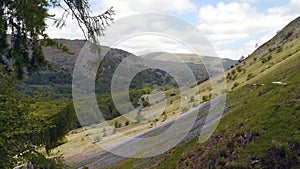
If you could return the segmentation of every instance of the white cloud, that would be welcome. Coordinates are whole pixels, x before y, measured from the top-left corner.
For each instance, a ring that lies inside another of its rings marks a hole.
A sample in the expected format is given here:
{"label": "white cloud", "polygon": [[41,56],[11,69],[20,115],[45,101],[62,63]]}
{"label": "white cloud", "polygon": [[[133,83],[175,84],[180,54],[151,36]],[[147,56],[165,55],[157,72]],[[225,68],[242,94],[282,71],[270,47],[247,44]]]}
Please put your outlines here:
{"label": "white cloud", "polygon": [[160,12],[168,12],[166,13],[173,12],[179,14],[185,14],[191,12],[195,12],[197,8],[196,7],[190,0],[150,0],[152,1],[146,0],[112,0],[106,1],[108,0],[102,0],[100,1],[94,0],[93,4],[95,4],[94,9],[99,9],[104,10],[112,6],[113,6],[116,11],[118,15],[118,17],[122,17],[130,15],[136,13]]}
{"label": "white cloud", "polygon": [[[207,5],[199,9],[199,24],[198,28],[205,34],[217,49],[218,56],[227,57],[238,59],[242,55],[248,55],[255,49],[253,45],[251,48],[250,41],[252,45],[257,43],[261,44],[276,34],[276,32],[285,26],[299,14],[300,8],[297,7],[300,1],[292,0],[289,6],[276,7],[276,6],[269,9],[264,13],[260,12],[253,6],[251,4],[244,1],[231,2],[226,4],[222,2],[215,5],[217,6]],[[232,44],[236,46],[236,49],[232,48]],[[262,38],[258,37],[262,34]],[[297,8],[298,11],[294,9],[292,8]],[[240,41],[240,45],[236,45],[239,43]]]}
{"label": "white cloud", "polygon": [[[66,26],[64,26],[60,29],[55,26],[54,24],[54,20],[50,19],[47,19],[46,22],[48,26],[47,30],[46,30],[50,38],[56,38],[75,39],[83,39],[84,37],[83,33],[77,23],[75,19],[71,19],[73,18],[70,16],[66,19]],[[54,8],[49,10],[49,14],[55,14],[55,18],[57,19],[63,15],[63,10],[62,10],[58,8]]]}
{"label": "white cloud", "polygon": [[179,43],[175,40],[170,38],[158,35],[152,34],[153,35],[149,34],[145,35],[135,36],[120,42],[116,47],[124,49],[124,50],[132,52],[138,55],[142,55],[147,53],[156,52],[171,52],[170,50],[171,48],[173,53],[185,53],[189,51],[184,45]]}
{"label": "white cloud", "polygon": [[295,14],[295,13],[299,15],[300,7],[300,1],[298,0],[291,0],[289,7],[289,10],[290,14]]}
{"label": "white cloud", "polygon": [[238,0],[238,2],[242,2],[251,3],[255,3],[261,1],[259,0]]}
{"label": "white cloud", "polygon": [[[196,12],[196,6],[189,0],[150,0],[152,1],[144,0],[91,0],[90,2],[92,10],[94,15],[100,14],[108,9],[113,6],[116,14],[114,17],[115,20],[139,13],[153,12],[157,12],[181,14],[185,14],[191,12]],[[53,20],[47,20],[48,27],[47,32],[51,38],[61,38],[80,39],[84,38],[83,34],[76,21],[76,20],[69,16],[66,23],[67,26],[60,29],[56,28],[53,24]],[[58,8],[50,9],[50,14],[56,14],[58,18],[64,11]],[[158,26],[164,26],[162,25],[155,25]],[[154,24],[160,24],[159,22]]]}
{"label": "white cloud", "polygon": [[[237,0],[227,3],[221,2],[214,6],[210,5],[200,6],[198,13],[199,23],[196,25],[205,36],[207,36],[217,50],[218,55],[222,57],[228,57],[237,59],[242,55],[246,56],[255,49],[255,43],[260,45],[274,36],[278,30],[282,28],[299,15],[300,7],[300,0],[291,0],[286,6],[275,6],[264,10],[257,10],[256,5],[263,2],[259,0]],[[135,14],[149,12],[159,12],[173,14],[180,16],[187,16],[192,13],[198,8],[189,0],[154,0],[150,1],[134,0],[91,0],[91,7],[94,14],[99,14],[113,6],[116,12],[115,20]],[[68,38],[72,39],[79,38],[83,38],[83,34],[76,21],[69,17],[67,21],[67,26],[60,29],[50,26],[47,30],[51,38]],[[128,26],[135,25],[140,28],[147,27],[151,27],[157,30],[166,31],[181,35],[163,22],[155,22],[147,23],[136,20],[132,20],[123,25],[117,25],[120,27],[113,30],[120,32]],[[156,40],[153,42],[165,50],[168,48],[168,51],[183,51],[175,46],[164,40]],[[190,41],[194,39],[195,32],[185,31],[184,35],[181,39]],[[51,9],[50,13],[60,16],[62,11],[55,9]],[[130,42],[144,44],[137,40],[148,41],[144,38],[136,38]],[[47,20],[48,25],[53,25],[53,21]],[[133,50],[133,45],[125,44]],[[148,36],[150,44],[152,39]],[[271,3],[269,0],[264,3]]]}
{"label": "white cloud", "polygon": [[107,36],[99,38],[99,41],[105,45],[123,49],[136,54],[140,53],[146,50],[160,51],[180,53],[193,53],[192,49],[202,55],[210,55],[215,56],[214,50],[209,45],[205,37],[192,25],[176,17],[160,14],[143,14],[139,15],[120,19],[107,30],[106,33]]}

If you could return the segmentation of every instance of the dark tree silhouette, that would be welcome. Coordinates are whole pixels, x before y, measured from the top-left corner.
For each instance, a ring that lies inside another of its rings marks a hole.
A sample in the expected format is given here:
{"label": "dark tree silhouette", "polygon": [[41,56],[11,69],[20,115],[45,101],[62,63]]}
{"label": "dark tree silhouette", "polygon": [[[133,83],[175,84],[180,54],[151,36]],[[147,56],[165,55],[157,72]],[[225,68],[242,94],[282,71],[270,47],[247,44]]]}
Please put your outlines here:
{"label": "dark tree silhouette", "polygon": [[[1,10],[0,11],[0,56],[1,54],[0,63],[5,69],[9,73],[20,78],[24,77],[24,75],[31,75],[32,73],[47,69],[51,69],[51,65],[48,64],[44,57],[42,49],[43,46],[49,46],[57,48],[69,53],[67,48],[62,44],[60,44],[49,38],[45,31],[47,27],[45,20],[48,18],[53,19],[57,27],[60,28],[65,25],[66,18],[70,15],[76,19],[86,38],[94,43],[99,44],[96,37],[98,36],[102,36],[105,29],[113,20],[114,11],[112,7],[100,15],[92,16],[89,6],[88,0],[34,0],[29,2],[28,0],[19,0],[15,1],[9,0],[1,0],[0,3]],[[63,16],[58,16],[50,15],[47,11],[51,8],[60,8],[64,10]]]}

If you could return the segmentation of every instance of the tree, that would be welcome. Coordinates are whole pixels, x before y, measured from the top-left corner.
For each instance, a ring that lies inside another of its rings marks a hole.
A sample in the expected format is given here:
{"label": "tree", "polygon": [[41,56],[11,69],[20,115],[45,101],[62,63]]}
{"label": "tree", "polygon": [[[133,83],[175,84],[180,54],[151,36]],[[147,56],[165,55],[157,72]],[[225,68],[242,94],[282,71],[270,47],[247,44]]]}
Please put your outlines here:
{"label": "tree", "polygon": [[[28,2],[27,0],[20,0],[16,1],[8,0],[1,0],[0,3],[1,10],[0,11],[0,56],[1,54],[0,64],[3,65],[6,71],[20,78],[24,77],[24,75],[30,75],[34,72],[38,72],[47,69],[51,69],[51,67],[45,59],[42,49],[43,46],[49,46],[57,48],[69,53],[67,48],[62,44],[60,44],[49,38],[45,31],[47,26],[45,22],[47,18],[53,19],[57,27],[65,26],[65,21],[68,16],[71,15],[76,19],[86,38],[97,44],[98,42],[96,37],[103,35],[103,32],[108,25],[109,27],[109,21],[113,21],[112,15],[114,15],[114,11],[112,7],[99,16],[91,16],[88,0],[36,0]],[[53,15],[49,15],[48,10],[50,7],[63,9],[65,12],[58,19]]]}
{"label": "tree", "polygon": [[232,89],[233,89],[239,86],[241,84],[239,82],[235,82],[232,87]]}
{"label": "tree", "polygon": [[122,124],[117,121],[116,120],[114,126],[115,124],[115,128],[118,128],[122,127]]}
{"label": "tree", "polygon": [[244,59],[245,61],[245,57],[242,55],[238,61],[240,64]]}
{"label": "tree", "polygon": [[149,96],[146,96],[142,97],[143,104],[142,102],[143,107],[147,107],[151,105],[150,103]]}
{"label": "tree", "polygon": [[203,102],[205,102],[209,100],[209,96],[208,95],[204,95],[202,98]]}
{"label": "tree", "polygon": [[37,117],[30,114],[29,105],[30,100],[25,97],[20,96],[15,93],[13,84],[16,84],[15,80],[1,71],[1,65],[0,68],[0,77],[1,81],[0,86],[0,159],[0,168],[12,168],[19,162],[25,162],[23,163],[31,162],[35,168],[53,168],[61,165],[60,160],[56,158],[47,158],[41,153],[37,151],[37,147],[45,147],[47,152],[52,148],[58,145],[60,140],[62,140],[73,124],[73,120],[75,117],[75,113],[70,112],[74,110],[73,105],[69,105],[55,116],[50,117],[48,120],[41,117]]}
{"label": "tree", "polygon": [[194,102],[195,101],[195,97],[193,96],[191,96],[190,101],[190,102]]}
{"label": "tree", "polygon": [[[102,35],[105,29],[113,19],[114,12],[112,7],[99,16],[91,16],[88,0],[34,0],[30,1],[26,0],[0,0],[0,8],[0,85],[0,168],[13,168],[19,162],[24,163],[31,162],[35,168],[56,168],[60,160],[47,158],[41,153],[35,150],[45,146],[47,153],[54,147],[58,145],[60,140],[65,136],[72,126],[75,114],[72,103],[54,116],[48,119],[44,119],[30,115],[27,97],[16,96],[14,89],[17,84],[16,78],[20,79],[33,73],[52,69],[51,65],[46,61],[42,50],[44,46],[48,46],[56,48],[66,52],[70,52],[65,46],[49,38],[45,31],[47,27],[45,19],[53,19],[57,27],[65,26],[65,21],[68,15],[72,15],[76,19],[86,38],[98,46],[99,44],[96,37]],[[56,8],[60,8],[65,11],[63,15],[58,18],[53,15],[49,15],[48,10],[51,7]]]}

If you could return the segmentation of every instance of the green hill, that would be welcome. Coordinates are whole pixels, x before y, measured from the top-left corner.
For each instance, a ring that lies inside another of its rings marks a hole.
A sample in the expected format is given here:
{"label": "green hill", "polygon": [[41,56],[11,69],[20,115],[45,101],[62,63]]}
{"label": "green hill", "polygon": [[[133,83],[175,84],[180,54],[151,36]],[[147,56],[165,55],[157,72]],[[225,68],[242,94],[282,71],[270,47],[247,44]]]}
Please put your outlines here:
{"label": "green hill", "polygon": [[[56,71],[46,71],[40,74],[35,74],[31,77],[22,81],[19,90],[26,93],[28,95],[34,95],[43,94],[47,97],[53,99],[71,99],[71,85],[74,66],[78,55],[85,43],[85,40],[76,40],[56,39],[56,41],[65,45],[74,54],[70,54],[48,47],[43,49],[47,60],[54,68]],[[133,58],[132,62],[128,63],[128,70],[132,66],[136,66],[136,64],[144,65],[144,62],[152,62],[152,64],[161,64],[166,66],[175,68],[182,65],[182,63],[177,62],[154,60],[156,59],[144,59],[141,57],[136,56],[128,52],[118,49],[109,49],[109,51],[104,58],[104,62],[102,65],[102,72],[99,78],[99,82],[96,86],[96,92],[99,94],[110,93],[110,86],[113,74],[120,63],[129,56]],[[177,86],[176,81],[167,73],[161,70],[147,69],[137,74],[131,82],[130,89],[157,88],[164,90],[166,90]],[[195,75],[196,80],[203,81],[208,77],[204,65],[200,62],[187,61],[187,64]],[[236,60],[223,59],[224,67],[226,69],[235,64]],[[212,63],[215,58],[209,57]],[[108,47],[103,46],[102,49],[107,49]]]}
{"label": "green hill", "polygon": [[[39,74],[34,74],[29,78],[23,80],[18,87],[18,91],[26,96],[39,97],[39,100],[44,100],[45,103],[50,100],[61,100],[70,102],[72,98],[72,91],[71,87],[72,83],[72,76],[74,67],[77,57],[85,43],[85,40],[75,40],[57,39],[56,41],[65,45],[74,54],[69,54],[49,47],[44,49],[46,58],[50,64],[54,67],[55,71],[45,71]],[[162,61],[149,59],[147,60],[120,49],[108,49],[108,47],[102,46],[103,50],[110,50],[104,57],[102,67],[102,72],[100,75],[98,83],[96,83],[96,92],[100,109],[104,112],[106,119],[111,119],[120,115],[114,106],[110,91],[112,78],[115,71],[119,65],[124,59],[129,57],[133,58],[127,63],[128,71],[134,66],[143,66],[145,62],[151,62],[152,65],[162,65],[174,69],[174,71],[178,70],[186,64],[179,62]],[[159,89],[164,91],[173,88],[178,88],[177,84],[173,77],[164,71],[157,69],[147,69],[137,74],[133,79],[129,87],[130,87],[131,93],[138,93],[130,96],[133,104],[136,108],[138,100],[141,96],[141,91],[146,88],[155,89]],[[187,64],[194,74],[199,83],[207,79],[208,76],[204,65],[200,62],[187,62]],[[236,63],[236,61],[227,59],[224,63],[224,67],[227,68]],[[182,71],[181,77],[185,77],[184,71]],[[212,61],[216,58],[210,57]]]}
{"label": "green hill", "polygon": [[227,71],[227,79],[228,89],[226,106],[230,108],[225,112],[221,121],[217,129],[211,138],[204,143],[200,144],[197,135],[192,140],[181,143],[169,151],[161,155],[152,158],[142,159],[126,159],[110,167],[111,168],[191,168],[199,169],[200,168],[300,168],[300,75],[300,18],[297,18],[283,29],[272,39],[260,47],[251,55],[233,68]]}

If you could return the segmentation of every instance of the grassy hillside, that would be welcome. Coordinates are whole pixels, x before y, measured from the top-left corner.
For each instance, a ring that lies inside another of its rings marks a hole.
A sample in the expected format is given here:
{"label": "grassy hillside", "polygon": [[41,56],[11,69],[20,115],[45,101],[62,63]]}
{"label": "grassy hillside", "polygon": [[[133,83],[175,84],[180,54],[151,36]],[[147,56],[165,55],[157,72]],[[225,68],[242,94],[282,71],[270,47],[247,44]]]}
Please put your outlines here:
{"label": "grassy hillside", "polygon": [[[54,67],[55,71],[45,71],[40,74],[34,74],[29,78],[23,80],[18,87],[18,91],[26,96],[37,97],[45,101],[49,100],[71,101],[72,97],[72,89],[71,89],[73,69],[78,55],[85,42],[84,40],[73,40],[57,39],[57,41],[66,45],[73,54],[64,53],[56,49],[48,48],[44,48],[46,58],[50,64]],[[122,61],[129,56],[133,58],[127,64],[128,69],[137,64],[143,65],[146,62],[150,62],[154,65],[160,64],[161,65],[172,68],[176,71],[184,65],[184,64],[177,62],[150,60],[144,60],[128,52],[117,49],[110,49],[104,58],[104,61],[102,65],[102,72],[96,85],[96,92],[98,96],[99,107],[104,113],[106,119],[111,119],[120,115],[119,114],[114,105],[110,93],[111,83],[114,72]],[[134,93],[146,88],[159,89],[164,91],[173,88],[178,88],[177,84],[173,77],[164,71],[156,69],[147,69],[137,74],[133,79],[129,87]],[[198,81],[201,82],[207,79],[207,73],[204,66],[201,62],[193,63],[195,62],[188,62],[187,64],[191,69]],[[237,61],[227,60],[224,68],[228,68]],[[141,95],[136,95],[139,97],[130,100],[134,102],[134,106]],[[180,77],[185,77],[184,71]],[[103,48],[108,48],[104,46]]]}
{"label": "grassy hillside", "polygon": [[[49,98],[54,99],[71,99],[71,88],[72,76],[75,63],[80,51],[85,44],[85,40],[75,40],[57,39],[56,41],[63,44],[68,47],[73,54],[69,54],[49,47],[44,48],[46,58],[56,71],[55,72],[45,71],[39,75],[35,74],[30,78],[23,81],[22,82],[19,89],[29,95],[43,94]],[[103,71],[100,76],[99,81],[96,87],[97,94],[110,93],[110,86],[113,74],[120,63],[129,56],[133,57],[134,62],[128,64],[128,69],[132,66],[138,63],[143,64],[141,57],[137,57],[130,53],[119,49],[111,49],[104,58],[104,62],[101,67]],[[177,86],[176,82],[169,74],[164,71],[153,69],[147,69],[137,74],[131,82],[130,89],[158,88],[166,90]],[[187,65],[190,67],[196,78],[196,80],[202,81],[207,79],[207,73],[203,64],[199,61],[187,61]],[[146,62],[156,62],[163,65],[176,68],[181,65],[175,62],[155,60],[146,60]],[[237,62],[233,60],[224,59],[224,64],[225,70]],[[211,57],[212,63],[215,58]],[[108,48],[104,46],[101,48]]]}
{"label": "grassy hillside", "polygon": [[[163,154],[156,157],[144,159],[126,159],[110,167],[111,168],[221,168],[300,168],[300,162],[300,75],[300,18],[298,18],[283,29],[272,39],[259,48],[245,60],[226,72],[227,74],[228,93],[227,106],[230,107],[225,113],[217,129],[209,140],[202,144],[199,143],[197,136],[190,141],[179,144],[178,146]],[[209,83],[202,83],[200,91],[205,91]]]}

